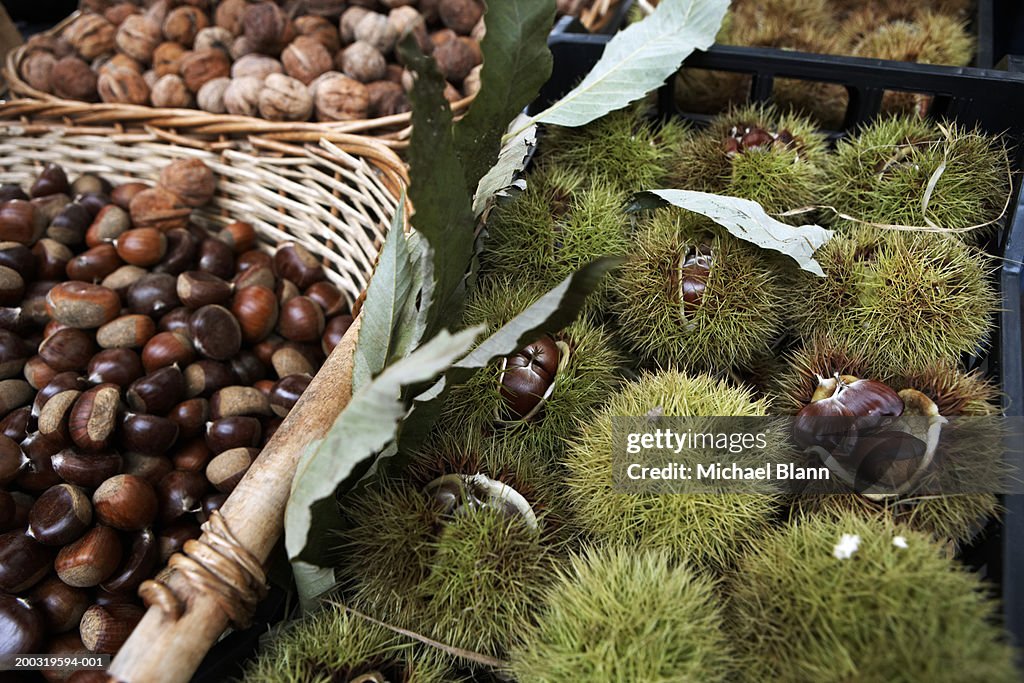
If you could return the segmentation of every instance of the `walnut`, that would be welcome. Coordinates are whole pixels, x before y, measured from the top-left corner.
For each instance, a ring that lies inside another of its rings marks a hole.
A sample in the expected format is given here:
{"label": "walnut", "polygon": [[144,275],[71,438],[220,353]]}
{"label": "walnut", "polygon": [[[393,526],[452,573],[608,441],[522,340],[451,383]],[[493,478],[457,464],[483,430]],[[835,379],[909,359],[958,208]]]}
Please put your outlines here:
{"label": "walnut", "polygon": [[177,228],[185,228],[188,224],[191,213],[191,209],[175,194],[161,187],[156,187],[141,191],[132,198],[129,204],[129,212],[134,228],[152,227],[165,232]]}
{"label": "walnut", "polygon": [[243,16],[247,8],[247,4],[246,0],[224,0],[217,4],[214,15],[214,22],[216,26],[224,28],[235,35],[241,34],[243,30]]}
{"label": "walnut", "polygon": [[115,40],[118,49],[125,54],[137,60],[146,64],[150,63],[155,49],[164,39],[158,23],[148,16],[140,14],[127,17],[116,31]]}
{"label": "walnut", "polygon": [[106,19],[115,26],[119,26],[128,16],[139,13],[139,9],[135,4],[128,2],[122,2],[111,6],[106,9],[103,14]]}
{"label": "walnut", "polygon": [[158,81],[160,77],[155,70],[151,69],[146,71],[142,74],[144,80],[151,91]]}
{"label": "walnut", "polygon": [[51,83],[53,87],[53,94],[58,97],[92,102],[97,100],[97,76],[90,68],[86,62],[76,57],[70,56],[58,60],[51,73]]}
{"label": "walnut", "polygon": [[391,10],[387,16],[388,24],[399,39],[409,32],[413,34],[421,50],[426,53],[430,53],[431,45],[427,31],[426,23],[423,17],[415,8],[408,6],[399,6]]}
{"label": "walnut", "polygon": [[369,116],[374,117],[383,117],[406,112],[410,110],[409,102],[405,92],[401,85],[391,81],[383,80],[368,84],[367,88],[369,96]]}
{"label": "walnut", "polygon": [[403,75],[405,73],[405,69],[401,66],[397,64],[388,64],[385,79],[400,84],[401,84]]}
{"label": "walnut", "polygon": [[148,104],[150,90],[141,74],[128,69],[112,69],[98,76],[97,89],[102,101],[106,103],[122,103],[138,105]]}
{"label": "walnut", "polygon": [[354,40],[368,43],[383,54],[390,53],[394,48],[398,35],[394,28],[390,25],[386,15],[370,12],[363,16],[356,24],[354,28]]}
{"label": "walnut", "polygon": [[283,66],[278,60],[268,56],[254,53],[239,58],[231,67],[231,78],[253,77],[262,80],[272,73],[283,73]]}
{"label": "walnut", "polygon": [[179,74],[182,60],[191,53],[178,43],[172,42],[164,42],[157,46],[152,55],[152,65],[157,74],[161,76],[169,74]]}
{"label": "walnut", "polygon": [[209,202],[212,198],[216,188],[216,180],[213,173],[205,163],[198,159],[181,159],[173,162],[163,168],[159,176],[158,185],[180,197],[186,205],[194,208],[202,206]]}
{"label": "walnut", "polygon": [[434,49],[433,56],[442,75],[449,81],[460,82],[468,75],[472,68],[481,63],[481,53],[478,45],[473,39],[466,37],[459,37],[441,44]]}
{"label": "walnut", "polygon": [[20,68],[21,76],[29,86],[37,90],[47,93],[51,93],[51,76],[58,59],[52,53],[45,51],[38,51],[30,53],[21,63]]}
{"label": "walnut", "polygon": [[314,93],[314,102],[317,121],[359,120],[367,118],[368,114],[369,99],[367,87],[359,82],[341,74],[336,74],[330,77],[318,80]]}
{"label": "walnut", "polygon": [[315,39],[325,47],[329,54],[333,54],[342,48],[338,29],[323,17],[317,16],[303,16],[295,19],[294,24],[296,32],[300,35],[309,36]]}
{"label": "walnut", "polygon": [[281,74],[271,74],[265,80],[259,96],[259,111],[261,116],[266,119],[280,121],[304,121],[310,118],[313,108],[313,99],[310,95],[305,84],[291,77]]}
{"label": "walnut", "polygon": [[164,107],[177,108],[192,107],[194,103],[193,97],[182,78],[175,74],[168,74],[159,78],[151,89],[150,98],[153,107]]}
{"label": "walnut", "polygon": [[480,76],[482,69],[482,65],[476,65],[470,72],[463,81],[463,91],[467,97],[475,94],[479,91],[481,83]]}
{"label": "walnut", "polygon": [[348,8],[341,16],[339,23],[340,36],[343,43],[347,45],[355,41],[355,28],[359,21],[371,12],[367,9],[363,7],[354,6]]}
{"label": "walnut", "polygon": [[86,13],[79,16],[64,30],[63,35],[84,60],[90,60],[114,50],[114,38],[117,28],[99,14]]}
{"label": "walnut", "polygon": [[383,79],[387,71],[387,63],[383,55],[371,45],[365,42],[357,41],[343,50],[341,54],[342,70],[345,74],[361,82],[366,83]]}
{"label": "walnut", "polygon": [[482,41],[486,34],[486,27],[484,19],[481,18],[470,32],[470,37],[478,43]]}
{"label": "walnut", "polygon": [[432,50],[445,43],[457,38],[459,36],[453,30],[446,28],[432,32],[429,36]]}
{"label": "walnut", "polygon": [[236,60],[247,55],[256,53],[256,51],[249,40],[244,36],[238,36],[231,45],[230,54],[231,58]]}
{"label": "walnut", "polygon": [[151,1],[147,0],[145,16],[154,21],[158,26],[162,26],[168,14],[176,3],[171,0],[159,0]]}
{"label": "walnut", "polygon": [[205,28],[198,32],[195,38],[193,45],[193,50],[218,49],[226,54],[230,54],[231,46],[236,38],[226,29],[214,26]]}
{"label": "walnut", "polygon": [[94,62],[90,67],[99,75],[111,71],[122,69],[126,69],[141,74],[145,71],[142,64],[126,55],[118,53],[99,63]]}
{"label": "walnut", "polygon": [[278,54],[283,46],[290,42],[290,35],[292,31],[289,20],[281,8],[272,2],[261,2],[248,6],[243,16],[243,27],[244,34],[256,51],[274,55]]}
{"label": "walnut", "polygon": [[320,75],[330,70],[334,64],[330,54],[324,46],[314,38],[309,36],[299,36],[286,48],[282,51],[281,61],[287,74],[307,85]]}
{"label": "walnut", "polygon": [[74,55],[75,50],[66,39],[46,34],[35,34],[29,38],[25,45],[25,54],[30,54],[37,51],[51,52],[58,59],[68,56]]}
{"label": "walnut", "polygon": [[231,78],[221,77],[206,82],[199,90],[196,96],[196,100],[199,108],[210,113],[217,114],[222,114],[227,112],[224,102],[224,95],[227,88],[231,82]]}
{"label": "walnut", "polygon": [[252,77],[232,78],[223,95],[223,102],[227,112],[234,115],[251,116],[257,116],[260,92],[263,87],[263,80]]}
{"label": "walnut", "polygon": [[483,15],[483,7],[479,0],[440,0],[438,11],[440,18],[444,25],[462,35],[468,35]]}
{"label": "walnut", "polygon": [[200,10],[187,4],[175,8],[168,13],[162,26],[163,33],[167,40],[177,42],[187,47],[192,46],[198,32],[209,25],[209,18]]}
{"label": "walnut", "polygon": [[195,51],[182,60],[180,71],[185,83],[192,92],[197,92],[202,85],[212,79],[229,75],[231,66],[229,58],[222,51],[214,49]]}

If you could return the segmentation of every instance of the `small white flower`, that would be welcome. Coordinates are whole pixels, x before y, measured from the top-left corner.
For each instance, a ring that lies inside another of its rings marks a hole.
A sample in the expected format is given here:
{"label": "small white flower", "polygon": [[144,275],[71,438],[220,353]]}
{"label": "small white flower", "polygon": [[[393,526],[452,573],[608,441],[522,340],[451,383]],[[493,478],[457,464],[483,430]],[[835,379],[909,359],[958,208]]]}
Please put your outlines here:
{"label": "small white flower", "polygon": [[901,536],[896,536],[893,540],[893,545],[898,548],[904,549],[909,548],[905,537]]}
{"label": "small white flower", "polygon": [[833,547],[833,555],[838,559],[842,560],[851,558],[854,552],[858,550],[861,540],[860,535],[850,534],[843,534],[839,542]]}

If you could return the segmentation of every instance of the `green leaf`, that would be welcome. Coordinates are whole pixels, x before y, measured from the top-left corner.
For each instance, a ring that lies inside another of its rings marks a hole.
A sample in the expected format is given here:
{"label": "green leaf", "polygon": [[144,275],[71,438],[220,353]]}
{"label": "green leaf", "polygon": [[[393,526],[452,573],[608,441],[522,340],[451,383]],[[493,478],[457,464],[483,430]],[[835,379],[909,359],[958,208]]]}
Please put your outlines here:
{"label": "green leaf", "polygon": [[[622,262],[620,258],[606,257],[592,262],[567,278],[482,342],[449,369],[441,379],[414,399],[412,409],[400,428],[399,445],[404,455],[423,443],[440,414],[449,389],[465,382],[479,369],[485,367],[494,360],[512,354],[543,335],[559,331],[572,322],[582,309],[587,298],[597,287],[604,276]],[[404,460],[396,459],[393,465],[400,465]]]}
{"label": "green leaf", "polygon": [[615,35],[608,43],[600,60],[577,87],[535,117],[532,121],[571,127],[584,125],[645,96],[677,71],[685,58],[695,50],[703,50],[712,45],[729,5],[729,0],[662,0],[651,15]]}
{"label": "green leaf", "polygon": [[[475,215],[485,217],[497,197],[514,184],[516,175],[524,168],[536,143],[537,125],[528,125],[503,145],[495,165],[481,178],[474,197],[473,210]],[[511,131],[519,129],[528,118],[524,115],[519,115],[509,127]]]}
{"label": "green leaf", "polygon": [[353,376],[353,392],[364,386],[387,365],[394,355],[395,339],[410,299],[415,299],[414,281],[416,274],[414,258],[403,230],[405,197],[403,193],[368,287],[361,314],[362,323],[354,355]]}
{"label": "green leaf", "polygon": [[402,387],[427,381],[446,369],[457,359],[465,355],[482,331],[480,326],[451,335],[444,330],[413,353],[387,367],[379,376],[354,395],[317,448],[311,449],[301,460],[293,480],[291,494],[285,510],[285,541],[289,558],[328,567],[330,531],[338,528],[339,515],[335,496],[339,489],[345,490],[359,480],[372,464],[375,457],[394,439],[399,421],[406,413],[406,406],[401,397]]}
{"label": "green leaf", "polygon": [[795,260],[802,269],[824,278],[824,273],[820,265],[813,257],[814,252],[832,238],[835,233],[817,225],[792,226],[781,222],[768,215],[760,204],[750,200],[695,191],[681,190],[655,190],[638,194],[638,207],[643,208],[666,203],[706,216],[729,231],[734,236],[763,248],[779,252]]}
{"label": "green leaf", "polygon": [[329,591],[337,585],[334,570],[330,567],[318,567],[302,561],[294,561],[291,566],[302,611],[311,611],[319,605],[318,598]]}
{"label": "green leaf", "polygon": [[480,90],[465,117],[455,125],[455,146],[464,166],[467,191],[474,192],[479,182],[498,159],[500,141],[509,121],[513,120],[536,96],[551,74],[553,60],[546,40],[553,25],[556,6],[554,0],[495,0],[489,2],[484,19],[486,32],[480,46],[483,59]]}
{"label": "green leaf", "polygon": [[464,279],[472,256],[475,221],[463,166],[455,151],[451,110],[443,95],[445,83],[433,60],[420,52],[414,38],[410,34],[401,41],[399,49],[403,62],[415,75],[413,87],[409,94],[412,107],[412,132],[408,154],[412,181],[409,192],[415,210],[414,225],[430,245],[434,284],[428,317],[427,334],[431,334],[445,324],[460,317],[465,285]]}

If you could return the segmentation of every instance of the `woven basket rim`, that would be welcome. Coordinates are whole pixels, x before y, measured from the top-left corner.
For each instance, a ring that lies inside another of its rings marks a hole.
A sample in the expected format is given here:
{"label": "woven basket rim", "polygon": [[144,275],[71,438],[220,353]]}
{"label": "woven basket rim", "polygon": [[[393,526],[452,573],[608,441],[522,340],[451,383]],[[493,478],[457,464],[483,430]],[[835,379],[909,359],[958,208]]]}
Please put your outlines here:
{"label": "woven basket rim", "polygon": [[[65,99],[35,89],[20,77],[20,65],[29,52],[26,43],[9,51],[3,64],[3,74],[10,92],[19,98],[0,103],[0,118],[27,116],[50,118],[58,117],[91,123],[130,123],[135,125],[176,130],[181,135],[232,136],[261,135],[274,136],[311,136],[332,133],[359,134],[376,139],[393,148],[406,148],[411,130],[411,112],[370,119],[330,122],[277,122],[255,117],[211,113],[191,108],[159,108],[145,105],[94,103]],[[77,10],[41,35],[57,36],[80,16],[93,13]],[[475,98],[474,94],[450,104],[454,115],[464,114]],[[401,130],[374,131],[403,125]]]}

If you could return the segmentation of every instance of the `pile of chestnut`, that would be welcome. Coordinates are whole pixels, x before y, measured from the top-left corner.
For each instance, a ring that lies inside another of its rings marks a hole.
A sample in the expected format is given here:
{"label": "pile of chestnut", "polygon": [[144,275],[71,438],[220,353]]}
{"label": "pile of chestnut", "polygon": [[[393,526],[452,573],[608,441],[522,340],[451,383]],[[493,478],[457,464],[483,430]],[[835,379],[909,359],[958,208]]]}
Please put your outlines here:
{"label": "pile of chestnut", "polygon": [[[15,184],[0,187],[0,653],[116,653],[144,612],[136,589],[200,531],[200,524],[223,503],[353,321],[345,298],[310,252],[297,243],[280,244],[273,254],[257,249],[254,227],[239,221],[214,234],[191,222],[191,209],[209,201],[216,185],[212,174],[200,160],[181,160],[166,167],[156,188],[133,182],[114,187],[96,175],[84,175],[70,182],[61,167],[48,165],[27,192]],[[84,680],[86,672],[50,671],[49,680]]]}

